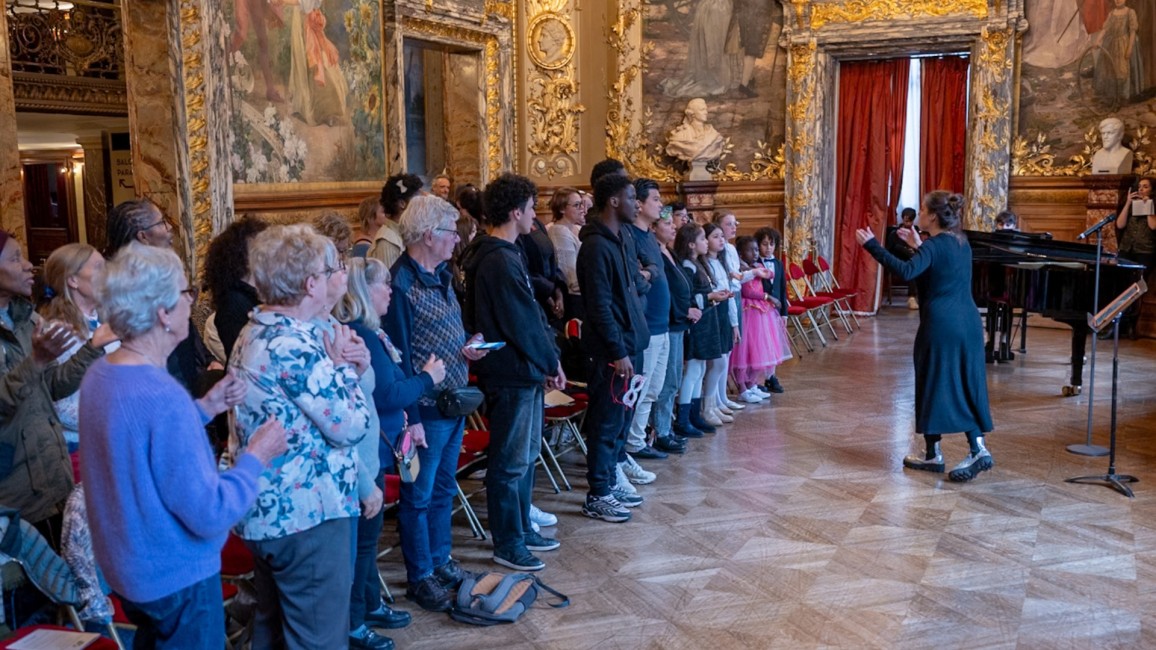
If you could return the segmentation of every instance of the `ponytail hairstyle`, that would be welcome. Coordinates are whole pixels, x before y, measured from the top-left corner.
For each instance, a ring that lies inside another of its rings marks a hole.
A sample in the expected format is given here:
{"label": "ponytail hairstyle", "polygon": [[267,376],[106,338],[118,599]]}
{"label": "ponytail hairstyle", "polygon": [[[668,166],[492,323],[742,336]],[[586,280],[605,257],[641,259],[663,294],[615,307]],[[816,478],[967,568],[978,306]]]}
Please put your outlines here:
{"label": "ponytail hairstyle", "polygon": [[922,202],[923,208],[929,213],[935,216],[939,224],[940,228],[950,233],[961,241],[963,237],[961,230],[961,218],[963,206],[963,199],[962,195],[940,190],[935,190],[925,195]]}
{"label": "ponytail hairstyle", "polygon": [[696,267],[696,274],[702,280],[706,280],[708,284],[713,284],[712,277],[708,268],[703,260],[692,251],[699,234],[703,232],[703,228],[692,221],[678,229],[674,243],[674,256],[680,263],[687,260],[692,261]]}

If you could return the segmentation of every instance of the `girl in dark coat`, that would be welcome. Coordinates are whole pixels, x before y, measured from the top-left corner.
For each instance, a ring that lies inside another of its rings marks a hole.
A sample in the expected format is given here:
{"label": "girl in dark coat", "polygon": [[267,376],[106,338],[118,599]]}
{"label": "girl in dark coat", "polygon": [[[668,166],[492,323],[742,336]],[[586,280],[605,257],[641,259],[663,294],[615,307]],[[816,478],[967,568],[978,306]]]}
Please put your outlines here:
{"label": "girl in dark coat", "polygon": [[960,230],[962,196],[942,191],[933,191],[923,197],[919,222],[925,225],[926,241],[910,229],[901,229],[898,234],[917,252],[911,260],[904,262],[888,252],[876,241],[870,229],[859,229],[856,238],[877,261],[905,280],[915,279],[920,297],[920,323],[914,344],[916,431],[925,437],[926,453],[922,459],[915,454],[904,459],[904,467],[942,473],[945,467],[939,446],[941,434],[963,431],[967,435],[971,453],[948,474],[952,481],[967,481],[994,466],[991,455],[984,445],[984,434],[993,430],[987,391],[983,330],[971,292],[971,249]]}

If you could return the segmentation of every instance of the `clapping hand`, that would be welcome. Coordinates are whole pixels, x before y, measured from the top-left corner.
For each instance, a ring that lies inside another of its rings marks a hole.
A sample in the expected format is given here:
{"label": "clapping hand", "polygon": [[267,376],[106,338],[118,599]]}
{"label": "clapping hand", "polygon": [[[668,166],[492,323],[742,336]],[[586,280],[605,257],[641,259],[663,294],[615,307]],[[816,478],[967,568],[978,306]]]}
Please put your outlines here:
{"label": "clapping hand", "polygon": [[73,346],[77,340],[75,333],[65,324],[54,321],[42,321],[35,329],[32,336],[32,357],[35,362],[41,365],[46,365],[57,359],[60,355]]}
{"label": "clapping hand", "polygon": [[900,228],[897,232],[898,236],[909,246],[913,249],[918,249],[922,243],[919,233],[915,230],[911,228]]}
{"label": "clapping hand", "polygon": [[203,397],[198,400],[202,410],[210,417],[214,417],[239,404],[243,401],[249,386],[231,370],[206,393]]}
{"label": "clapping hand", "polygon": [[868,242],[875,238],[874,232],[869,229],[861,228],[855,232],[857,242],[862,246]]}

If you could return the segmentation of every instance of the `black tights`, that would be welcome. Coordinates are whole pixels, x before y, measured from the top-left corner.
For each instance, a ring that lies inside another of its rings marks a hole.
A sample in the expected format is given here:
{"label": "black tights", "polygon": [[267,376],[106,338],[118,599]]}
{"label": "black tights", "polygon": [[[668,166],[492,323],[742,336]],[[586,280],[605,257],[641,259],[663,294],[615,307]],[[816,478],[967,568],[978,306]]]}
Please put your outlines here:
{"label": "black tights", "polygon": [[[941,440],[942,436],[938,434],[925,434],[925,443],[926,447],[925,458],[929,460],[934,458],[937,454],[937,445]],[[969,445],[970,453],[977,454],[981,451],[980,441],[984,435],[977,429],[966,432]]]}

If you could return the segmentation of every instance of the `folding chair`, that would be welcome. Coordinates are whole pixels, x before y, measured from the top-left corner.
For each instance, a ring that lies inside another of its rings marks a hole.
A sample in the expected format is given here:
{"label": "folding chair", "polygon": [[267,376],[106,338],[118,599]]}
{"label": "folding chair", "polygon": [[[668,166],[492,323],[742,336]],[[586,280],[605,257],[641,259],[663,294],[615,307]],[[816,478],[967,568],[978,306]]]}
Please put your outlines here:
{"label": "folding chair", "polygon": [[[806,318],[810,323],[810,327],[806,328],[805,332],[814,331],[818,336],[821,344],[826,348],[827,342],[821,330],[822,325],[826,325],[834,339],[838,341],[838,336],[830,320],[828,313],[833,303],[833,299],[808,295],[804,271],[798,264],[790,263],[788,267],[788,285],[791,303],[804,309]],[[801,325],[802,315],[799,319]]]}
{"label": "folding chair", "polygon": [[840,292],[830,290],[823,281],[821,269],[809,258],[803,258],[804,282],[811,296],[830,298],[834,309],[844,328],[848,334],[854,333],[851,324],[851,318],[854,317],[847,297]]}
{"label": "folding chair", "polygon": [[[458,467],[455,478],[459,502],[459,506],[452,510],[455,514],[461,510],[465,513],[474,536],[483,540],[487,540],[487,534],[470,502],[470,497],[484,490],[484,488],[467,494],[461,486],[460,480],[485,465],[488,459],[486,452],[490,441],[488,428],[466,429],[463,436],[462,445],[458,460]],[[476,414],[472,414],[467,421],[485,425],[485,420]]]}
{"label": "folding chair", "polygon": [[818,277],[820,282],[826,291],[838,294],[847,306],[850,315],[854,322],[856,327],[861,327],[854,312],[850,307],[850,301],[859,294],[858,290],[845,288],[841,287],[837,279],[834,275],[830,265],[824,257],[816,254],[815,258],[819,271]]}

